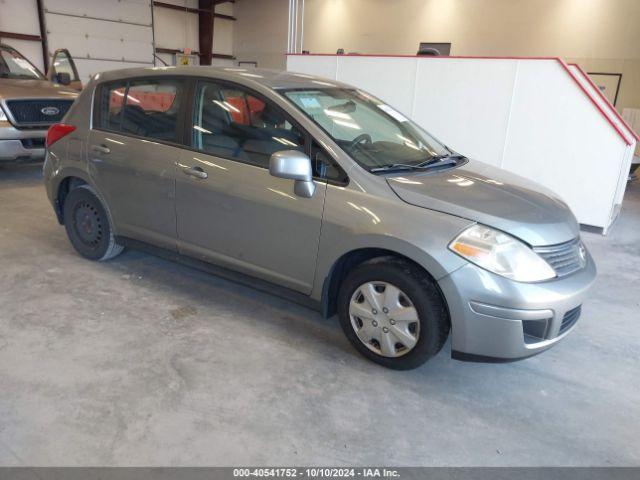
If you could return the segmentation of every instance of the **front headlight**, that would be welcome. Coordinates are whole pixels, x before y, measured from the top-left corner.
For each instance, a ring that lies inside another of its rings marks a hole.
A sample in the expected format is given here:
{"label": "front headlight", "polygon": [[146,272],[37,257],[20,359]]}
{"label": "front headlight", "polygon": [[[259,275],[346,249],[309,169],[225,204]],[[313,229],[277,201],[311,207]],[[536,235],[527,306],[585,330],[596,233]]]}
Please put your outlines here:
{"label": "front headlight", "polygon": [[471,262],[487,270],[510,279],[521,282],[533,282],[545,280],[555,277],[555,272],[551,266],[528,246],[514,237],[500,231],[481,225],[477,224],[468,228],[450,243],[449,248],[454,252]]}
{"label": "front headlight", "polygon": [[0,121],[8,121],[8,119],[2,107],[0,105]]}

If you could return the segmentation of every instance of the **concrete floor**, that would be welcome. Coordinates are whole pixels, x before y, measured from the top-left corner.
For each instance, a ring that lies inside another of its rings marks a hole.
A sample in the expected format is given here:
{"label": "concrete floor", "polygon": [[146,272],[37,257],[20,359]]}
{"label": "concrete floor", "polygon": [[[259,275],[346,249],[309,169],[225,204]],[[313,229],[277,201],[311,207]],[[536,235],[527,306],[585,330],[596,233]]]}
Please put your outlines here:
{"label": "concrete floor", "polygon": [[564,342],[542,355],[517,363],[496,365],[463,363],[451,360],[449,346],[425,367],[405,373],[380,368],[354,353],[335,321],[280,299],[132,250],[107,263],[94,263],[81,259],[72,249],[45,198],[39,167],[0,168],[0,465],[342,465],[355,464],[480,466],[579,465],[583,466],[640,465],[640,184],[630,186],[621,217],[608,238],[585,232],[584,237],[598,263],[600,275],[577,329]]}

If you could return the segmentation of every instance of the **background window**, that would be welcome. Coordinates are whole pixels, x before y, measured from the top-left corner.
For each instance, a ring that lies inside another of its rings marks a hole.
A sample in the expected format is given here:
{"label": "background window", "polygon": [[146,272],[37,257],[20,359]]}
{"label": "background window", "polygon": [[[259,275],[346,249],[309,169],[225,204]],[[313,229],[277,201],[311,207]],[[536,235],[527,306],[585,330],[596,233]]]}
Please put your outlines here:
{"label": "background window", "polygon": [[272,154],[278,151],[290,149],[304,151],[304,135],[289,123],[281,109],[241,88],[230,88],[209,82],[203,82],[198,85],[193,120],[192,146],[209,154],[240,161],[267,168]]}

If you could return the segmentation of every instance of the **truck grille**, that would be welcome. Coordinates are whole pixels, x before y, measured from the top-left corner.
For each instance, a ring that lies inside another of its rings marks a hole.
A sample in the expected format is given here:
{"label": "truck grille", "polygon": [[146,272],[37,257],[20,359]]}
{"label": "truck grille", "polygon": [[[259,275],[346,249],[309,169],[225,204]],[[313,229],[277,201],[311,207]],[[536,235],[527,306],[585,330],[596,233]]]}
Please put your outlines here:
{"label": "truck grille", "polygon": [[535,247],[533,250],[549,263],[555,271],[558,277],[562,277],[570,274],[582,269],[585,265],[585,258],[583,248],[578,238],[568,242],[556,245],[541,247]]}
{"label": "truck grille", "polygon": [[74,100],[48,99],[26,99],[24,100],[7,100],[6,104],[8,108],[16,126],[47,126],[60,121],[68,111]]}

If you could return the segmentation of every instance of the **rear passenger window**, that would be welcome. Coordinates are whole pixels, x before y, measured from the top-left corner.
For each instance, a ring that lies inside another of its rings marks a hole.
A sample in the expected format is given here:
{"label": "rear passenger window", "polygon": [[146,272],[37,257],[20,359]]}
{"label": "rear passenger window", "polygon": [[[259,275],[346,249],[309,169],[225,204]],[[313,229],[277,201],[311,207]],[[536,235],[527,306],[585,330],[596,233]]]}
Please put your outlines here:
{"label": "rear passenger window", "polygon": [[126,83],[116,83],[107,85],[102,88],[102,92],[100,106],[100,120],[99,124],[100,128],[108,130],[120,130],[120,126],[122,115],[122,106],[123,108],[126,89]]}
{"label": "rear passenger window", "polygon": [[200,82],[196,90],[192,137],[191,141],[192,147],[210,154],[262,167],[268,168],[271,155],[280,150],[297,150],[304,151],[304,135],[290,123],[281,109],[241,88],[231,88],[211,82]]}
{"label": "rear passenger window", "polygon": [[182,95],[180,82],[175,80],[157,80],[153,81],[130,82],[128,87],[122,122],[122,132],[150,138],[168,141],[177,141],[177,129],[178,117]]}
{"label": "rear passenger window", "polygon": [[156,79],[152,80],[135,80],[129,81],[125,88],[117,84],[103,86],[103,98],[100,114],[100,126],[106,129],[148,138],[173,142],[177,142],[179,137],[178,126],[178,121],[181,102],[184,96],[183,82],[175,79]]}

